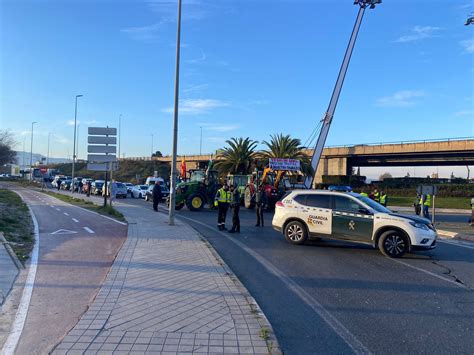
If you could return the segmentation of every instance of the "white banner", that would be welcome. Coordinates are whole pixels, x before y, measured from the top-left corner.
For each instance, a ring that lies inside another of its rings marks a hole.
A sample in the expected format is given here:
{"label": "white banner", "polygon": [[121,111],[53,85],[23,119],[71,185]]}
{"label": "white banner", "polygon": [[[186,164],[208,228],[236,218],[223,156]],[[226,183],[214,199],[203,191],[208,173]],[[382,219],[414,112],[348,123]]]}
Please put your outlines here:
{"label": "white banner", "polygon": [[270,158],[269,161],[269,167],[273,170],[280,170],[295,171],[299,171],[300,169],[300,161],[296,159],[273,158],[272,158]]}

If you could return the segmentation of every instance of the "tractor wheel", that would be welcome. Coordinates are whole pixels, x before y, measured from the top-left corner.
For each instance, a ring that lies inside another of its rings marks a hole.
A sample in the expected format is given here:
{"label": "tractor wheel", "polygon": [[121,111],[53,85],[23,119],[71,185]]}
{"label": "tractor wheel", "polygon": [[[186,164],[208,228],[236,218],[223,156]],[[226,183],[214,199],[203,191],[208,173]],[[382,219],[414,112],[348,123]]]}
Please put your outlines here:
{"label": "tractor wheel", "polygon": [[202,209],[204,206],[204,200],[202,196],[203,195],[195,194],[190,196],[189,196],[186,201],[186,205],[190,211],[197,211]]}
{"label": "tractor wheel", "polygon": [[245,208],[249,209],[253,209],[255,206],[255,202],[252,196],[249,185],[245,188],[244,197],[244,204]]}

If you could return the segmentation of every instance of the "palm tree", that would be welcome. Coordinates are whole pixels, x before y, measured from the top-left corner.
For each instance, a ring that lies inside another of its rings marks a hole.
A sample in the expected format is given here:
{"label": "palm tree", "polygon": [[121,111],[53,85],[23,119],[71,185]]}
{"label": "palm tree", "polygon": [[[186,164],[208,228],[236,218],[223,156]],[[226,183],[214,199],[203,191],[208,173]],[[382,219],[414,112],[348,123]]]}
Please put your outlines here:
{"label": "palm tree", "polygon": [[258,142],[254,141],[249,138],[236,138],[234,137],[229,140],[225,140],[228,146],[223,148],[221,152],[218,153],[215,166],[221,173],[242,174],[246,174],[250,172],[251,166],[255,156],[255,149]]}
{"label": "palm tree", "polygon": [[300,160],[300,168],[302,173],[306,175],[312,175],[314,172],[311,163],[310,157],[305,152],[305,147],[301,146],[301,141],[295,138],[291,138],[290,135],[276,134],[278,135],[271,135],[271,142],[263,141],[263,144],[269,148],[266,150],[262,150],[259,154],[265,161],[267,165],[270,158],[278,158],[295,159]]}

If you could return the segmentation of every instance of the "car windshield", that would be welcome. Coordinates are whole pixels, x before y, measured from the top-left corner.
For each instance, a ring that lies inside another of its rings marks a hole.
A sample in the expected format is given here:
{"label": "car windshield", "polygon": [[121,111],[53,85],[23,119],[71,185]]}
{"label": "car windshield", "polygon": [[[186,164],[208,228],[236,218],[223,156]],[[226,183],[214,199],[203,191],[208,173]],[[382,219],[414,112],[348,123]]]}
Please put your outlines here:
{"label": "car windshield", "polygon": [[354,194],[353,196],[355,197],[369,206],[373,209],[378,212],[385,213],[391,213],[392,211],[369,198],[364,196]]}
{"label": "car windshield", "polygon": [[147,190],[148,188],[148,186],[146,185],[141,185],[138,187],[142,190]]}
{"label": "car windshield", "polygon": [[197,170],[199,171],[193,171],[190,180],[194,182],[200,182],[204,181],[205,177],[205,171]]}
{"label": "car windshield", "polygon": [[125,186],[125,185],[121,183],[117,183],[116,186],[119,188],[124,188]]}

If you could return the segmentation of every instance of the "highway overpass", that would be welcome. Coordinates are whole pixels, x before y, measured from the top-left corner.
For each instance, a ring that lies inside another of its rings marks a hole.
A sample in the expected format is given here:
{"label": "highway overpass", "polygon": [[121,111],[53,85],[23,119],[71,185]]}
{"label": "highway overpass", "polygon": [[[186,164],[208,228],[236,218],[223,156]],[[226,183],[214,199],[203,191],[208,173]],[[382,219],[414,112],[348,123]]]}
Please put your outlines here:
{"label": "highway overpass", "polygon": [[[328,147],[324,149],[320,163],[317,170],[315,182],[322,182],[322,175],[347,175],[351,173],[352,168],[363,167],[408,166],[451,166],[474,165],[474,137],[461,138],[417,141],[363,144],[357,145]],[[216,160],[216,155],[186,155],[185,158],[188,169],[205,167],[211,159]],[[152,159],[156,160],[171,163],[171,156]],[[138,160],[152,160],[150,157],[127,158],[127,159]],[[178,168],[182,158],[178,157]],[[308,150],[308,155],[312,155],[312,150]]]}

